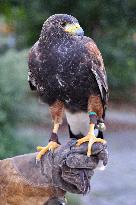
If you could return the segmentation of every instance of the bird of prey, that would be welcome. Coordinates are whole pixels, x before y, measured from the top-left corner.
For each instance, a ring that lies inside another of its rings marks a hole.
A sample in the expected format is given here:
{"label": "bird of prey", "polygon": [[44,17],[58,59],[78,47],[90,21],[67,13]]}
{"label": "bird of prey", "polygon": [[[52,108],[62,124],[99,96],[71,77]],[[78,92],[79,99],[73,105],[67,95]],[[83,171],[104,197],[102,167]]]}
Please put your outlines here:
{"label": "bird of prey", "polygon": [[[31,89],[37,91],[42,101],[48,104],[49,106],[53,122],[53,128],[48,146],[42,147],[38,147],[39,152],[37,156],[37,160],[40,160],[42,156],[49,150],[52,151],[60,145],[57,134],[59,126],[62,122],[63,115],[65,111],[69,129],[70,137],[77,139],[77,146],[78,146],[87,141],[88,143],[87,157],[91,156],[91,148],[93,143],[97,142],[106,143],[102,136],[102,132],[105,126],[104,123],[105,114],[108,98],[108,91],[107,78],[102,56],[94,41],[91,38],[84,36],[84,32],[76,18],[70,15],[64,14],[55,14],[48,18],[43,25],[39,40],[34,44],[29,53],[28,67],[29,65],[28,78],[29,84]],[[97,138],[94,132],[96,127],[99,131]]]}

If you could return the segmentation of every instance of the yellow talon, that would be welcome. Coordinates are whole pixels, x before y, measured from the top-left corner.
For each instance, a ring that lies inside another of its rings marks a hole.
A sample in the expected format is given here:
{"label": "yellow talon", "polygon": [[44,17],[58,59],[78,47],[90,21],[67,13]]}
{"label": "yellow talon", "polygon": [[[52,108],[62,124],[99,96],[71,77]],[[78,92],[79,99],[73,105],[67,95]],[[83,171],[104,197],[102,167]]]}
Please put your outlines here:
{"label": "yellow talon", "polygon": [[78,140],[77,139],[77,144],[75,145],[80,146],[82,143],[87,142],[88,142],[88,147],[87,156],[90,157],[90,156],[92,153],[91,154],[92,146],[95,142],[99,142],[105,144],[106,142],[106,140],[100,138],[96,138],[95,135],[91,134],[88,134],[88,135]]}
{"label": "yellow talon", "polygon": [[51,141],[50,141],[48,145],[46,147],[38,146],[37,149],[39,152],[36,157],[36,159],[37,161],[41,159],[41,158],[46,152],[51,150],[52,151],[56,149],[58,146],[59,148],[59,144],[55,143],[57,142]]}
{"label": "yellow talon", "polygon": [[40,151],[44,148],[42,146],[37,146],[37,151]]}

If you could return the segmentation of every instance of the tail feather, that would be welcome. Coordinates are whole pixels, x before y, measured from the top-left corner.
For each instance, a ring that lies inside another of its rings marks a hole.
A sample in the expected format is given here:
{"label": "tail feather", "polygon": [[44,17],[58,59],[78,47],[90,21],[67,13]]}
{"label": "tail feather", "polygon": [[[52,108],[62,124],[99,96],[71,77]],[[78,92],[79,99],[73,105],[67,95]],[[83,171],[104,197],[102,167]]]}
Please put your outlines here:
{"label": "tail feather", "polygon": [[69,134],[70,138],[74,138],[79,139],[85,136],[81,135],[83,134],[79,134],[77,135],[73,134],[70,128],[70,127],[69,123],[68,126]]}

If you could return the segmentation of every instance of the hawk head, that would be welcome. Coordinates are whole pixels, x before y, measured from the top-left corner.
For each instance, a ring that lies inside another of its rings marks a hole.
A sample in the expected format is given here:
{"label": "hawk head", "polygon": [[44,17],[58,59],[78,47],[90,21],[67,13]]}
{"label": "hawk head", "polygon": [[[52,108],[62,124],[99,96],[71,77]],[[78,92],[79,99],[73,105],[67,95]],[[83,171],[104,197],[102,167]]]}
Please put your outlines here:
{"label": "hawk head", "polygon": [[83,30],[80,26],[78,20],[74,17],[70,15],[64,14],[56,14],[51,16],[44,22],[41,34],[43,35],[56,36],[61,38],[63,36],[69,36],[73,35],[82,36],[84,35],[84,31]]}

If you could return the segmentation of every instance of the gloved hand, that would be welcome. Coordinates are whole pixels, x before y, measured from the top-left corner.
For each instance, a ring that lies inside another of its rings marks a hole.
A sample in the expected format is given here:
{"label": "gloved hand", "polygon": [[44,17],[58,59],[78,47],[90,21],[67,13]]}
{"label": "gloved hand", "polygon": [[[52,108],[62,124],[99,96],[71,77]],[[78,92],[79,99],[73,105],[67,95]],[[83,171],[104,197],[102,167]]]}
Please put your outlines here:
{"label": "gloved hand", "polygon": [[92,155],[88,158],[86,154],[87,153],[88,143],[84,143],[78,147],[75,145],[77,140],[73,139],[66,144],[67,145],[62,145],[53,152],[48,152],[43,156],[40,162],[36,166],[36,155],[37,153],[20,156],[12,158],[15,167],[18,172],[26,179],[29,184],[36,186],[48,186],[55,187],[58,189],[74,193],[85,194],[90,188],[90,180],[94,173],[94,171],[97,167],[100,161],[101,161],[104,166],[107,164],[108,155],[107,152],[107,146],[100,143],[94,143],[92,149]]}
{"label": "gloved hand", "polygon": [[47,175],[47,172],[49,176],[50,175],[52,181],[52,185],[60,188],[66,191],[74,193],[85,194],[90,188],[90,180],[94,173],[94,171],[100,163],[104,165],[102,166],[106,166],[108,159],[107,146],[100,143],[95,143],[92,148],[92,155],[88,158],[86,154],[87,153],[88,143],[85,143],[80,146],[79,147],[75,146],[76,142],[76,140],[74,139],[70,141],[65,145],[62,145],[52,153],[50,152],[44,156],[43,155],[42,162],[43,174]]}

